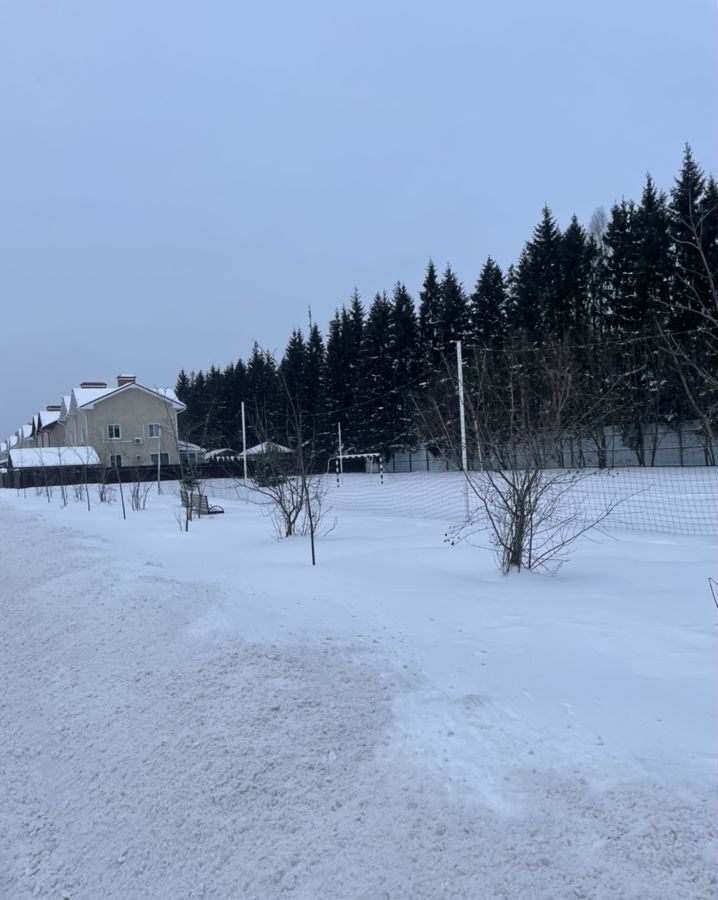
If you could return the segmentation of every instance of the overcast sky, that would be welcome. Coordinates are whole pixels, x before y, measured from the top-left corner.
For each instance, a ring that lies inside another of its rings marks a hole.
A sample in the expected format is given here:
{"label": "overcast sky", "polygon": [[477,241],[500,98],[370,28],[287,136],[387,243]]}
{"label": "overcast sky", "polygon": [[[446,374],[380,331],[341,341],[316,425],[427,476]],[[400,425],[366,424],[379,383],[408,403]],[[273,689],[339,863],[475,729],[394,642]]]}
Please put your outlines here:
{"label": "overcast sky", "polygon": [[449,262],[470,287],[489,253],[504,266],[515,260],[547,203],[564,227],[573,211],[586,224],[594,208],[625,197],[639,198],[646,170],[667,190],[679,168],[686,140],[703,166],[716,171],[716,16],[714,0],[365,0],[360,2],[273,0],[0,0],[0,386],[0,434],[5,435],[83,380],[109,379],[128,369],[146,384],[174,384],[178,372],[248,357],[253,340],[281,355],[293,325],[306,325],[308,305],[322,328],[356,285],[366,302],[400,278],[416,296],[430,255],[441,269]]}

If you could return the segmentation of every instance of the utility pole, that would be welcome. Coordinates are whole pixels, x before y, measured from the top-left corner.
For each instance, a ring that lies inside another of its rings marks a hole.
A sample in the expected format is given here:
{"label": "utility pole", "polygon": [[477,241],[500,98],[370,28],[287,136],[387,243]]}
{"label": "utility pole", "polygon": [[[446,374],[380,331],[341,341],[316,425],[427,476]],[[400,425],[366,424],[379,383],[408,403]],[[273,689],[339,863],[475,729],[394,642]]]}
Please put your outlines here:
{"label": "utility pole", "polygon": [[343,453],[342,440],[341,425],[339,422],[337,423],[338,433],[339,464],[340,473],[343,477]]}
{"label": "utility pole", "polygon": [[462,469],[465,473],[468,469],[467,449],[465,419],[465,405],[463,375],[462,346],[461,341],[457,339],[456,344],[457,368],[457,378],[459,402],[460,427],[461,457]]}
{"label": "utility pole", "polygon": [[457,369],[457,381],[459,400],[460,430],[461,458],[462,470],[464,474],[464,495],[465,515],[468,522],[469,516],[468,467],[466,433],[465,420],[465,405],[463,375],[462,344],[460,340],[456,340]]}
{"label": "utility pole", "polygon": [[157,485],[158,495],[162,494],[161,493],[161,426],[159,423],[158,428],[157,465]]}
{"label": "utility pole", "polygon": [[243,441],[243,473],[245,484],[247,480],[247,458],[246,435],[245,405],[243,400],[241,404],[242,437]]}

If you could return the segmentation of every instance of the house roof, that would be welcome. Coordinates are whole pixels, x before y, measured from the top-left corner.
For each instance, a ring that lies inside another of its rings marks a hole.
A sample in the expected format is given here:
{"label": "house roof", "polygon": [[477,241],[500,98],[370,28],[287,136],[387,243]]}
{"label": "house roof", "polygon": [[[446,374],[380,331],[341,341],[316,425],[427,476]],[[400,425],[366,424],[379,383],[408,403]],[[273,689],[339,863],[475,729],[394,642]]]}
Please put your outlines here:
{"label": "house roof", "polygon": [[220,449],[216,449],[209,451],[205,454],[205,459],[210,460],[225,457],[229,457],[233,458],[242,456],[241,451],[238,451],[231,448],[222,448]]}
{"label": "house roof", "polygon": [[60,417],[61,413],[59,410],[52,410],[44,409],[39,412],[38,416],[40,427],[45,428],[56,423]]}
{"label": "house roof", "polygon": [[63,423],[68,414],[70,409],[71,397],[70,395],[63,395],[61,403],[61,408],[60,421]]}
{"label": "house roof", "polygon": [[73,398],[78,407],[90,405],[110,393],[114,392],[115,388],[111,391],[106,388],[74,388],[71,393],[71,403]]}
{"label": "house roof", "polygon": [[273,442],[266,441],[247,449],[247,455],[256,455],[274,453],[293,453],[291,449]]}
{"label": "house roof", "polygon": [[71,397],[68,408],[74,403],[78,409],[83,408],[92,408],[97,403],[110,397],[132,390],[140,390],[153,395],[158,396],[167,401],[178,411],[183,411],[187,407],[178,400],[173,389],[160,387],[150,388],[133,381],[119,387],[107,388],[74,388],[71,393]]}
{"label": "house roof", "polygon": [[177,447],[178,451],[183,452],[191,452],[204,453],[204,449],[199,445],[190,442],[178,440],[177,443]]}
{"label": "house roof", "polygon": [[82,446],[80,447],[24,448],[19,450],[11,449],[9,453],[9,467],[14,468],[33,468],[88,465],[98,465],[100,461],[97,453],[93,448]]}

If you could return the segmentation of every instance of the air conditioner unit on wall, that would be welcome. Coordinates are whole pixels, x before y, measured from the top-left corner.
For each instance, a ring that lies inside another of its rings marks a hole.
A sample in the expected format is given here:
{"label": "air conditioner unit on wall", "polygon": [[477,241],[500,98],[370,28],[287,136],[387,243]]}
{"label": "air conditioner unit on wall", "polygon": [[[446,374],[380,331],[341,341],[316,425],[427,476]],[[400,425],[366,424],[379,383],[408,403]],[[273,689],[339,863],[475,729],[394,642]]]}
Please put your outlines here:
{"label": "air conditioner unit on wall", "polygon": [[134,438],[134,443],[138,445],[143,443],[143,438],[139,436],[138,436]]}

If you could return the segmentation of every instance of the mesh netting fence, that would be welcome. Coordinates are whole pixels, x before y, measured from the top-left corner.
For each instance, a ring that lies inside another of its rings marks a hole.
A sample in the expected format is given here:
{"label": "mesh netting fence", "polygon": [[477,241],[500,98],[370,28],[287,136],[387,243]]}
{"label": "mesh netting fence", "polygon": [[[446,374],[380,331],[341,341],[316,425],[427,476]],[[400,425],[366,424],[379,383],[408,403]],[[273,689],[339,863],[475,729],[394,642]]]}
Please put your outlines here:
{"label": "mesh netting fence", "polygon": [[[566,515],[577,515],[586,521],[595,520],[611,509],[601,526],[610,529],[628,529],[691,535],[718,535],[718,468],[704,467],[668,467],[579,470],[580,479],[566,493],[562,501]],[[454,525],[464,521],[469,513],[479,507],[478,498],[462,473],[441,471],[398,473],[376,471],[372,474],[362,473],[324,476],[328,495],[327,502],[336,512],[349,511],[392,516],[404,516],[440,520]],[[217,479],[207,482],[207,495],[221,499],[251,499],[253,491],[239,480]],[[468,473],[480,488],[481,473]],[[555,470],[547,470],[548,477]]]}

